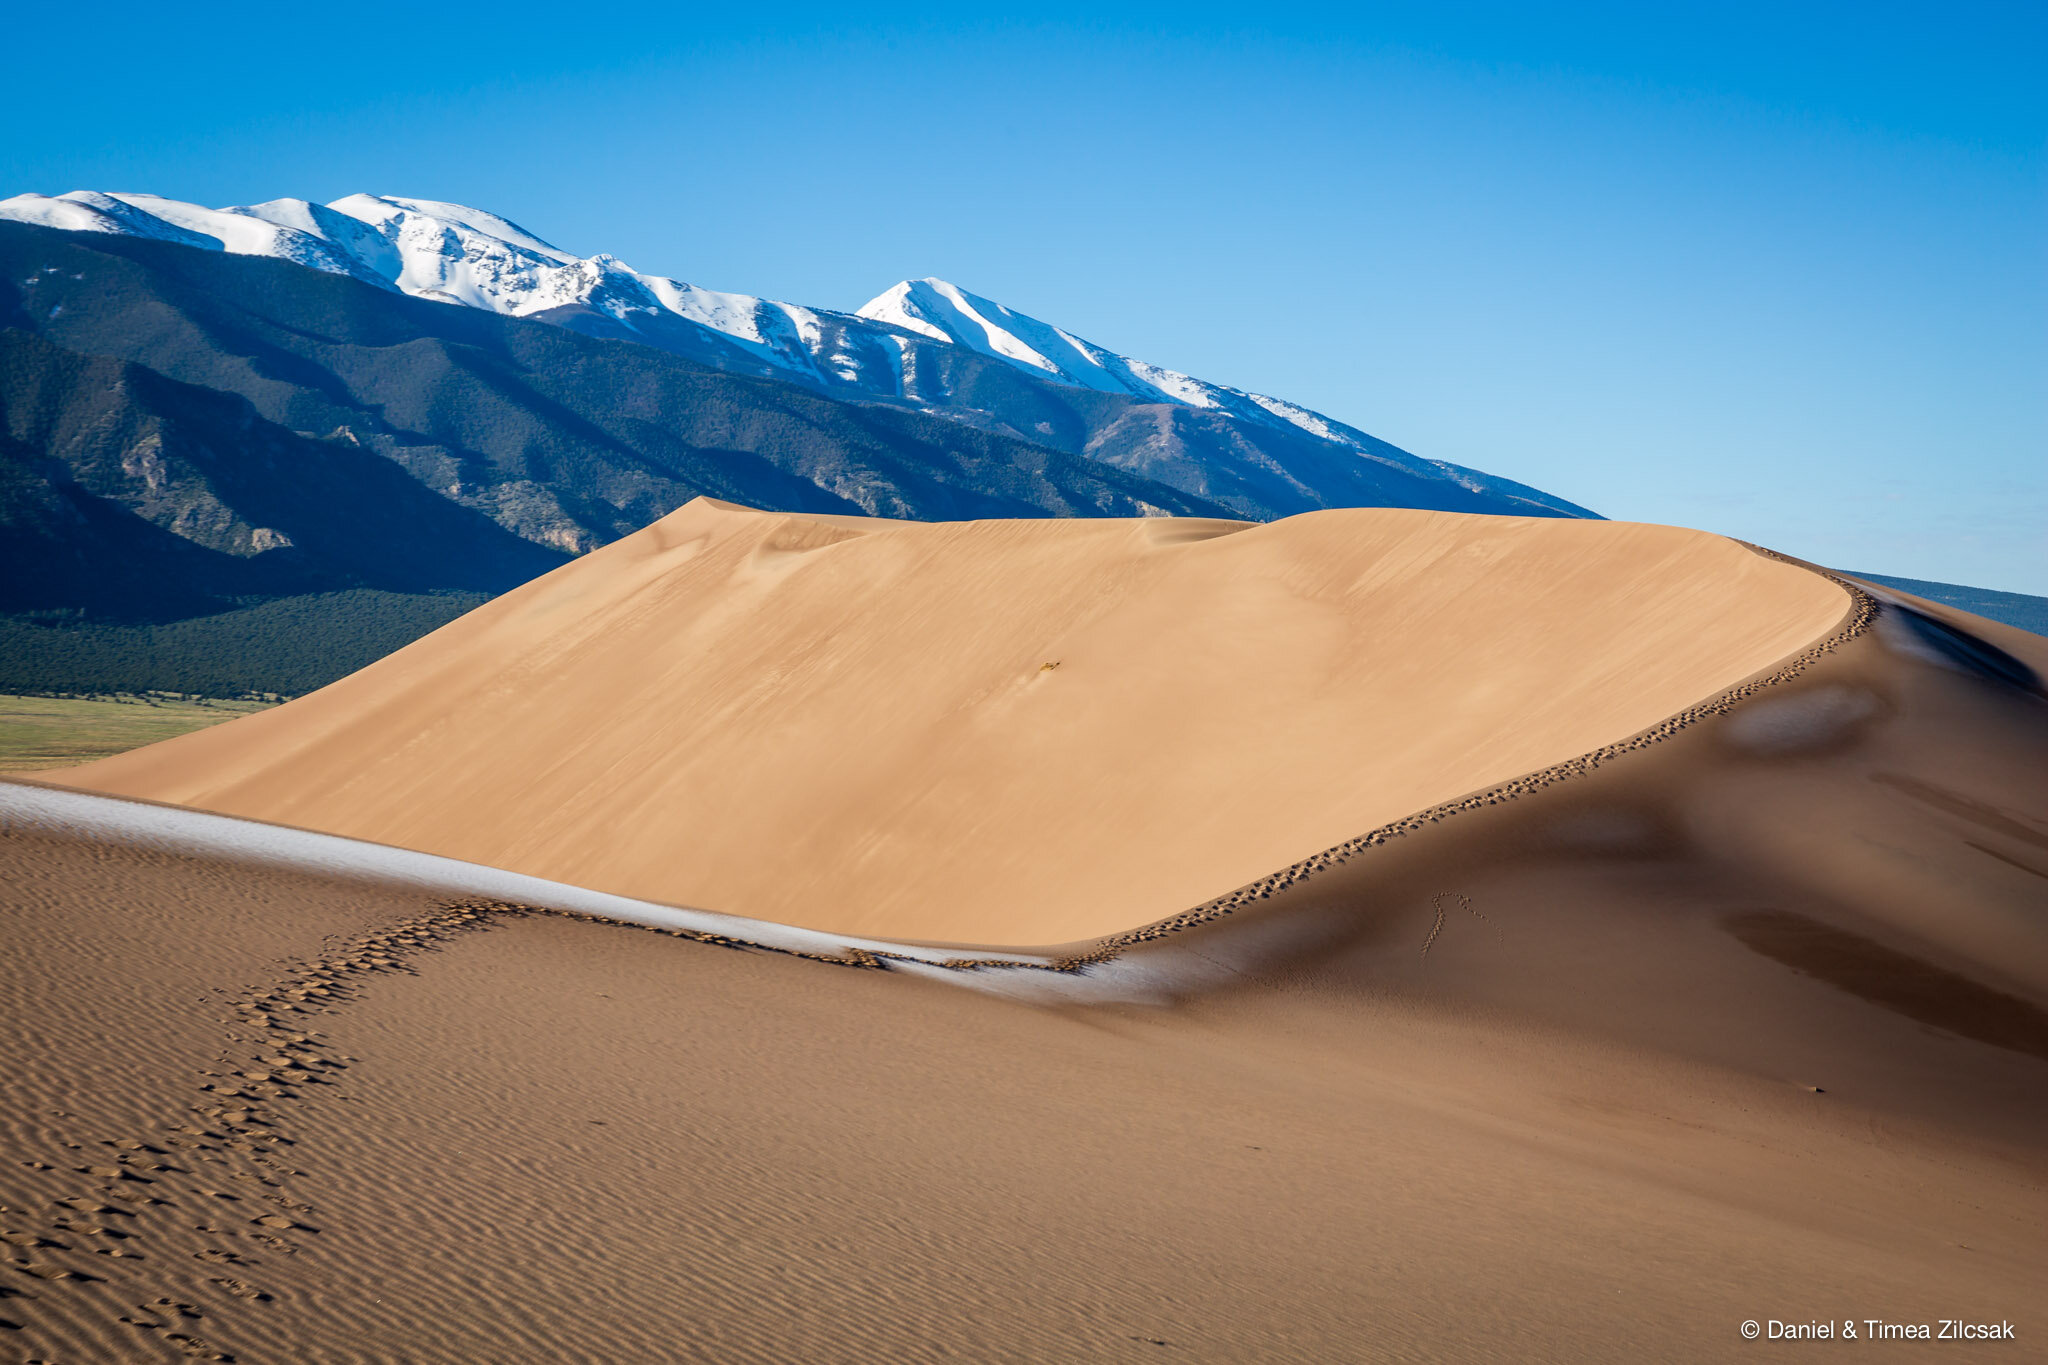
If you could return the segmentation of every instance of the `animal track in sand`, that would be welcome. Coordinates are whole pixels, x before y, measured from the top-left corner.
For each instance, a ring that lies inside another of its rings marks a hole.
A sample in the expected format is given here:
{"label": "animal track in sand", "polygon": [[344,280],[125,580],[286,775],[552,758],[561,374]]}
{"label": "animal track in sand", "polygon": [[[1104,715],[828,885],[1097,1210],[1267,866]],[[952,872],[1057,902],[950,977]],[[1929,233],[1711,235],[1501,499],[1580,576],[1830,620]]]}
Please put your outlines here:
{"label": "animal track in sand", "polygon": [[1432,896],[1431,901],[1434,911],[1434,922],[1422,947],[1420,956],[1424,959],[1446,925],[1446,912],[1444,906],[1446,900],[1455,900],[1460,907],[1493,930],[1497,941],[1505,942],[1500,928],[1475,907],[1469,897],[1456,892],[1439,892]]}

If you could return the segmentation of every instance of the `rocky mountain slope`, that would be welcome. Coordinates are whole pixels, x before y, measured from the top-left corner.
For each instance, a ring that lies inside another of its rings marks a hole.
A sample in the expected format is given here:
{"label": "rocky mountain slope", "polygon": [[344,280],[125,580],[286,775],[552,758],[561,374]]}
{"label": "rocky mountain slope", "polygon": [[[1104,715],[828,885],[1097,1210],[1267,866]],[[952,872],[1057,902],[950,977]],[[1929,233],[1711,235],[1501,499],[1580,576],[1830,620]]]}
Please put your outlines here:
{"label": "rocky mountain slope", "polygon": [[7,611],[74,610],[98,618],[164,620],[228,610],[242,601],[354,587],[417,592],[454,589],[493,594],[566,562],[567,554],[516,535],[482,513],[420,484],[397,463],[347,441],[318,440],[266,419],[239,396],[179,382],[138,364],[68,350],[18,329],[0,329],[0,597]]}
{"label": "rocky mountain slope", "polygon": [[274,257],[410,295],[662,347],[711,368],[794,381],[837,396],[914,409],[1031,441],[1147,476],[1256,520],[1333,506],[1381,505],[1542,515],[1589,515],[1585,509],[1512,481],[1415,455],[1297,404],[1208,382],[1118,354],[937,279],[900,282],[852,314],[707,289],[634,270],[608,254],[577,258],[493,213],[438,201],[355,195],[324,205],[290,199],[219,210],[150,195],[76,191],[61,196],[21,195],[0,202],[0,217],[72,231],[151,238],[237,254]]}
{"label": "rocky mountain slope", "polygon": [[[52,544],[100,518],[132,541],[123,552],[79,546],[42,590],[11,576],[0,609],[104,605],[127,592],[95,585],[106,573],[144,574],[203,593],[271,592],[274,555],[332,542],[316,586],[503,587],[638,528],[700,493],[804,510],[932,519],[1049,515],[1216,514],[1218,505],[1081,457],[907,411],[839,402],[794,385],[707,370],[659,349],[593,339],[568,329],[434,304],[286,262],[192,250],[184,244],[0,224],[0,320],[11,339],[7,404],[10,522]],[[145,526],[168,553],[249,561],[211,587],[141,552]],[[342,469],[360,476],[354,495],[341,490]],[[291,518],[262,501],[298,500]],[[424,518],[401,534],[389,517]],[[471,528],[456,536],[433,517]]]}

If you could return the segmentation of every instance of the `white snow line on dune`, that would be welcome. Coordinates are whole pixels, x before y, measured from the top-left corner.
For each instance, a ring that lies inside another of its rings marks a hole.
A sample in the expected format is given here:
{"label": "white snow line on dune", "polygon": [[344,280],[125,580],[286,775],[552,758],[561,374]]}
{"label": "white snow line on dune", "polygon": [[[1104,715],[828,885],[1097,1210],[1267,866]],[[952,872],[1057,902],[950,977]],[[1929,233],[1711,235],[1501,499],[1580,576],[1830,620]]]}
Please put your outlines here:
{"label": "white snow line on dune", "polygon": [[[0,834],[17,828],[116,840],[177,855],[206,856],[339,878],[415,888],[433,894],[487,899],[669,929],[706,933],[786,952],[841,956],[851,948],[870,952],[938,968],[964,961],[1050,968],[1053,958],[1018,953],[944,950],[836,935],[781,924],[648,902],[417,851],[201,811],[151,804],[74,790],[0,781]],[[998,970],[934,970],[918,973],[1005,994],[1019,994],[1004,980],[1021,973]],[[1077,983],[1078,974],[1028,971],[1020,974]]]}

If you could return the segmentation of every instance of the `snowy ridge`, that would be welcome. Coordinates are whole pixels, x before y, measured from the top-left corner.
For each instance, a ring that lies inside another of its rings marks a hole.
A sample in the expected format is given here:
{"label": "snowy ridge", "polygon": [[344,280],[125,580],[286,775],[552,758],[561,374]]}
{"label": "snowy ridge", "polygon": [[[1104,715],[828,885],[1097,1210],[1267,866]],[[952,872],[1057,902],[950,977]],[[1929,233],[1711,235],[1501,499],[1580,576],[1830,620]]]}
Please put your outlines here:
{"label": "snowy ridge", "polygon": [[1220,410],[1256,421],[1280,420],[1320,438],[1354,446],[1379,456],[1383,447],[1353,429],[1285,400],[1208,383],[1188,375],[1110,352],[1061,329],[965,291],[943,280],[927,278],[900,283],[858,309],[858,316],[972,349],[1038,372],[1060,383],[1134,396],[1144,401]]}
{"label": "snowy ridge", "polygon": [[670,313],[723,334],[787,369],[816,370],[821,331],[815,311],[636,272],[608,254],[582,258],[558,249],[515,223],[485,211],[438,201],[355,194],[324,206],[293,198],[219,210],[145,194],[76,191],[59,196],[24,194],[0,201],[0,218],[59,228],[148,237],[232,253],[269,256],[363,280],[410,295],[521,317],[561,308],[589,308],[624,322],[638,315]]}
{"label": "snowy ridge", "polygon": [[[24,194],[0,201],[0,218],[54,228],[145,237],[233,253],[274,257],[420,298],[635,337],[718,365],[789,377],[858,399],[908,404],[932,414],[1001,430],[1005,416],[952,391],[948,358],[965,351],[1000,362],[1040,382],[1124,396],[1149,405],[1206,413],[1257,428],[1307,435],[1332,447],[1303,464],[1253,460],[1252,475],[1298,492],[1312,505],[1350,505],[1343,465],[1350,456],[1482,503],[1473,510],[1522,510],[1585,516],[1584,510],[1519,484],[1412,454],[1297,404],[1212,383],[1112,352],[1059,328],[933,278],[900,282],[851,314],[805,307],[638,273],[611,255],[575,257],[497,214],[441,201],[355,194],[324,205],[291,198],[219,210],[145,194],[75,191],[57,196]],[[1202,492],[1207,477],[1199,459],[1177,470],[1148,471],[1188,491]],[[1156,439],[1109,458],[1143,463]],[[1035,440],[1052,432],[1044,425],[1018,433]],[[1098,456],[1093,432],[1083,453]]]}
{"label": "snowy ridge", "polygon": [[1037,371],[1062,382],[1105,391],[1130,393],[1147,399],[1203,407],[1224,406],[1217,398],[1225,391],[1174,371],[1131,360],[1094,346],[1059,328],[971,294],[943,280],[928,278],[900,283],[857,310],[861,317],[898,326],[931,338],[965,346]]}

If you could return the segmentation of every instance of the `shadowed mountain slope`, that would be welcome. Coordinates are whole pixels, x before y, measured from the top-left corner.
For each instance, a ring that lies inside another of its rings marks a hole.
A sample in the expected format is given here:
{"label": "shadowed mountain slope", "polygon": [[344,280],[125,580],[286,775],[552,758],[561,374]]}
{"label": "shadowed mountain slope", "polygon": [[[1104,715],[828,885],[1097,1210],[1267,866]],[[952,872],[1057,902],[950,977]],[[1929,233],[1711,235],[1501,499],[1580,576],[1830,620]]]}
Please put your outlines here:
{"label": "shadowed mountain slope", "polygon": [[794,510],[922,517],[1118,515],[1215,512],[1216,505],[1090,460],[907,411],[839,402],[793,384],[706,371],[658,348],[594,340],[564,328],[409,298],[355,280],[265,258],[221,255],[181,244],[0,224],[0,322],[72,352],[127,361],[181,383],[243,398],[258,417],[314,443],[382,456],[432,492],[536,544],[574,553],[633,532],[694,496],[710,494]]}
{"label": "shadowed mountain slope", "polygon": [[394,462],[346,442],[315,440],[263,419],[240,397],[177,382],[136,364],[69,351],[18,330],[0,329],[0,603],[4,612],[71,610],[109,620],[165,620],[221,612],[245,600],[357,588],[416,593],[442,589],[495,594],[566,562],[569,556],[515,535],[482,514],[422,486]]}
{"label": "shadowed mountain slope", "polygon": [[633,270],[610,254],[581,258],[490,212],[440,201],[357,194],[323,205],[289,199],[219,210],[145,194],[76,191],[59,197],[26,194],[0,201],[0,218],[95,236],[133,236],[246,257],[273,258],[359,280],[372,288],[496,314],[541,319],[577,330],[665,348],[712,369],[780,378],[840,397],[924,412],[1146,473],[1188,495],[1221,500],[1233,514],[1261,520],[1325,507],[1386,505],[1525,515],[1590,516],[1583,508],[1513,481],[1416,455],[1284,399],[1237,390],[1112,352],[938,279],[902,281],[853,314],[709,289]]}

